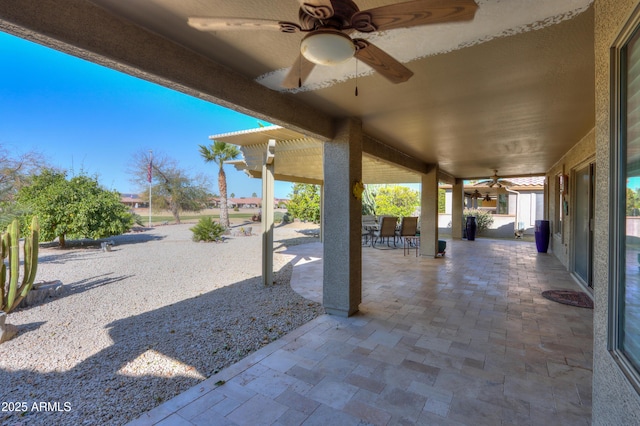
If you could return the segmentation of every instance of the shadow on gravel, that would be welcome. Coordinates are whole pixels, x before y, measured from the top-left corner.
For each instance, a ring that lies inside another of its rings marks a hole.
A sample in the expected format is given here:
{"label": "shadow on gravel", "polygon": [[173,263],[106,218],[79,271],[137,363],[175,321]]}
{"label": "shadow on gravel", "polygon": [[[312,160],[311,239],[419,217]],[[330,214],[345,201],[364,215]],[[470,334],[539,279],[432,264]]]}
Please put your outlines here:
{"label": "shadow on gravel", "polygon": [[76,249],[100,249],[103,242],[113,242],[115,246],[119,245],[145,243],[152,241],[156,241],[163,240],[165,237],[161,235],[152,235],[144,233],[129,233],[125,234],[96,240],[90,239],[68,240],[66,242],[65,248],[60,248],[58,241],[43,243],[39,244],[41,248],[46,248],[62,250]]}
{"label": "shadow on gravel", "polygon": [[47,322],[44,321],[39,321],[41,322],[36,322],[25,324],[18,325],[18,333],[22,335],[28,333],[28,332],[37,330],[41,326]]}
{"label": "shadow on gravel", "polygon": [[54,254],[40,255],[38,259],[38,263],[42,264],[46,263],[59,264],[65,264],[70,262],[86,260],[85,259],[92,254],[90,253],[85,253],[74,251],[76,252],[63,252]]}
{"label": "shadow on gravel", "polygon": [[135,275],[110,276],[113,274],[104,274],[102,275],[85,279],[72,283],[64,283],[62,292],[52,297],[48,297],[39,302],[35,305],[31,306],[27,306],[19,308],[20,311],[25,310],[32,309],[63,298],[79,294],[102,286],[116,283],[127,279]]}
{"label": "shadow on gravel", "polygon": [[315,229],[309,229],[307,230],[296,230],[296,234],[297,233],[301,235],[298,237],[279,239],[275,239],[274,243],[274,250],[277,251],[292,246],[311,243],[320,241],[319,238],[319,230]]}
{"label": "shadow on gravel", "polygon": [[[260,275],[158,309],[112,322],[108,327],[112,344],[67,371],[45,373],[28,370],[0,369],[0,401],[26,401],[29,407],[36,401],[58,402],[61,409],[48,412],[29,410],[22,412],[0,412],[0,424],[27,424],[31,425],[82,424],[121,425],[140,416],[147,411],[196,385],[200,382],[323,313],[321,305],[303,298],[292,290],[289,284],[292,268],[290,263],[275,274],[276,285],[263,287]],[[125,276],[108,277],[100,276],[73,284],[72,294],[124,280]],[[65,325],[61,324],[49,338],[64,341]],[[3,344],[3,350],[12,350],[12,345],[20,345],[19,333],[15,338]],[[105,304],[121,304],[136,303],[132,300],[104,300]],[[56,369],[43,360],[38,365],[47,370]],[[255,307],[255,317],[247,306]]]}
{"label": "shadow on gravel", "polygon": [[112,284],[119,282],[134,276],[136,275],[127,275],[113,276],[113,274],[104,274],[102,275],[82,280],[72,283],[64,285],[65,290],[62,297],[70,296],[88,291],[101,286]]}

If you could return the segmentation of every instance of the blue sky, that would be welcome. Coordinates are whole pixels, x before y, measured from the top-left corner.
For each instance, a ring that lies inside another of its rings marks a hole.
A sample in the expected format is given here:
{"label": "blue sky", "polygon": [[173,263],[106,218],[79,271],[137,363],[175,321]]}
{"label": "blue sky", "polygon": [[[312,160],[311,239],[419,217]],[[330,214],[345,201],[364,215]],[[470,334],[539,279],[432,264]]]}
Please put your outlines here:
{"label": "blue sky", "polygon": [[[181,167],[194,174],[201,172],[209,174],[213,192],[217,192],[217,166],[204,163],[198,152],[198,144],[211,144],[208,135],[257,128],[259,120],[224,108],[0,32],[0,144],[10,152],[19,153],[34,150],[43,153],[52,165],[67,170],[70,175],[82,172],[96,177],[104,187],[126,193],[136,193],[141,189],[131,182],[127,170],[131,155],[141,150],[162,153],[177,160]],[[225,166],[229,193],[239,196],[261,195],[261,181],[252,179],[230,166]],[[286,198],[290,192],[290,183],[276,182],[275,197]]]}

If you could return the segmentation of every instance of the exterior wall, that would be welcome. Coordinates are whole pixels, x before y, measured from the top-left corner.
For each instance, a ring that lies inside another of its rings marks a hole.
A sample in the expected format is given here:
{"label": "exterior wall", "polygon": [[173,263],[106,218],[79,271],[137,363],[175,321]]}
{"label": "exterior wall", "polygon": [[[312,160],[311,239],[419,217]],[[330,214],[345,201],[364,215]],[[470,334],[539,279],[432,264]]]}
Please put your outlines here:
{"label": "exterior wall", "polygon": [[[592,130],[580,141],[557,163],[547,172],[546,179],[548,191],[549,212],[547,218],[550,222],[552,235],[549,249],[564,265],[568,270],[570,259],[570,246],[573,214],[566,215],[561,211],[562,207],[557,205],[556,201],[558,197],[556,183],[556,175],[561,174],[570,175],[572,170],[583,163],[595,157],[596,148],[595,143],[595,130]],[[555,221],[558,213],[563,215],[563,220],[562,233],[559,232],[559,224]],[[569,190],[567,201],[571,202],[571,193]],[[601,172],[598,166],[597,175]]]}
{"label": "exterior wall", "polygon": [[623,425],[640,424],[640,397],[622,373],[607,350],[607,332],[609,305],[609,198],[610,148],[610,101],[611,97],[610,84],[610,47],[634,9],[638,6],[640,0],[595,0],[595,26],[596,126],[595,130],[596,152],[596,185],[594,267],[594,289],[595,299],[594,324],[593,425]]}

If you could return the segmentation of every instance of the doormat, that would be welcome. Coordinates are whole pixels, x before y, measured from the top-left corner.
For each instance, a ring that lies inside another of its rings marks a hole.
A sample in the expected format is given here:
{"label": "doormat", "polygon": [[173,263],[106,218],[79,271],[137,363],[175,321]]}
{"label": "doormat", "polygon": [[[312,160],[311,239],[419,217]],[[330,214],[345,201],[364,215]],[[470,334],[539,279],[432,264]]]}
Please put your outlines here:
{"label": "doormat", "polygon": [[593,302],[589,296],[585,293],[580,291],[564,290],[549,290],[542,292],[542,296],[549,300],[568,305],[585,308],[593,309]]}

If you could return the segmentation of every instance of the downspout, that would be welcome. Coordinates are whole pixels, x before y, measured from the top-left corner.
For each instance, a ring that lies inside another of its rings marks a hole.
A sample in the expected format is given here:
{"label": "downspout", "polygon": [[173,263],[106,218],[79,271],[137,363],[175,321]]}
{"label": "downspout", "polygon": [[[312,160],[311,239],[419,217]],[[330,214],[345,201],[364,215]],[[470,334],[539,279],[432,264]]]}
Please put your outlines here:
{"label": "downspout", "polygon": [[508,192],[516,194],[516,207],[515,212],[514,231],[514,235],[517,236],[518,231],[519,217],[518,212],[519,214],[519,197],[520,193],[518,191],[512,190],[505,186],[505,190]]}

